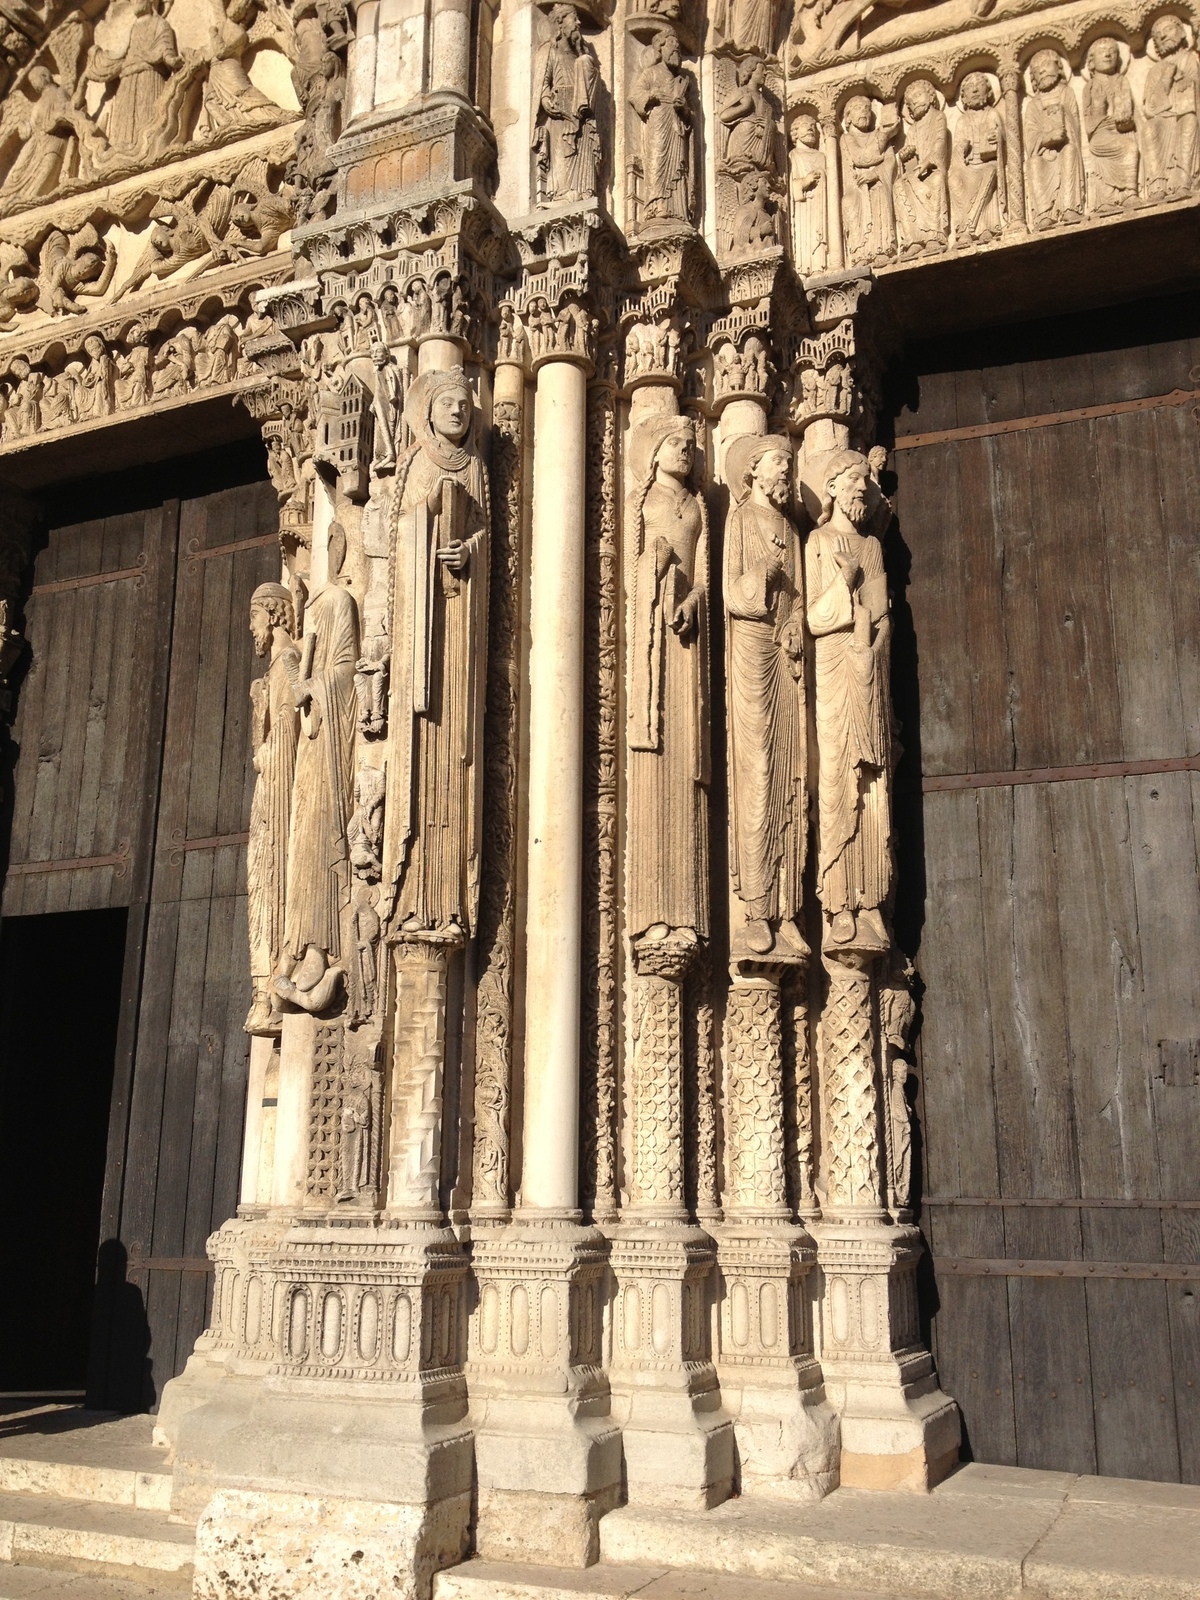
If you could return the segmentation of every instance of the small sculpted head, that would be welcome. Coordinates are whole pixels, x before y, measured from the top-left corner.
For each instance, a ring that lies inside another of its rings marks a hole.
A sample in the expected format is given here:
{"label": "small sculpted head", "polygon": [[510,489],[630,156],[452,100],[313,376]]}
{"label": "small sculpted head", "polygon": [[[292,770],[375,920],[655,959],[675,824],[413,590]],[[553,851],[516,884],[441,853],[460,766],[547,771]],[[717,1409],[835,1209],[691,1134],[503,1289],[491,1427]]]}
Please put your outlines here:
{"label": "small sculpted head", "polygon": [[874,128],[874,109],[870,100],[864,96],[855,96],[847,104],[845,110],[845,120],[849,126],[860,132],[868,132]]}
{"label": "small sculpted head", "polygon": [[830,465],[830,470],[826,478],[826,494],[831,503],[831,509],[835,510],[856,529],[866,522],[871,512],[873,482],[868,461],[863,457],[848,452],[838,456]]}
{"label": "small sculpted head", "polygon": [[964,79],[960,91],[960,102],[965,109],[974,111],[983,109],[993,104],[993,93],[991,83],[983,72],[972,72]]}
{"label": "small sculpted head", "polygon": [[917,79],[908,85],[904,92],[903,103],[905,112],[912,121],[920,121],[937,103],[937,94],[932,84],[927,79]]}
{"label": "small sculpted head", "polygon": [[250,605],[250,628],[256,654],[261,657],[266,655],[271,647],[274,629],[278,627],[290,636],[293,629],[293,605],[290,593],[279,583],[266,583],[258,587],[252,595]]}
{"label": "small sculpted head", "polygon": [[819,149],[820,139],[819,127],[815,118],[808,114],[801,114],[794,119],[791,130],[792,147],[801,146],[813,150]]}
{"label": "small sculpted head", "polygon": [[786,507],[790,492],[791,463],[788,454],[782,449],[770,449],[758,458],[751,470],[751,480],[754,487],[758,489],[773,506],[781,509]]}
{"label": "small sculpted head", "polygon": [[47,67],[39,64],[31,69],[27,80],[32,88],[40,95],[53,83],[53,75]]}
{"label": "small sculpted head", "polygon": [[681,426],[666,435],[659,446],[655,458],[655,464],[659,472],[680,481],[686,478],[691,470],[695,453],[694,433],[690,424]]}
{"label": "small sculpted head", "polygon": [[1180,17],[1168,14],[1157,19],[1151,28],[1151,39],[1160,58],[1170,56],[1186,46],[1188,37]]}
{"label": "small sculpted head", "polygon": [[101,358],[107,353],[104,341],[98,334],[91,334],[84,340],[84,350],[93,361]]}
{"label": "small sculpted head", "polygon": [[455,444],[461,443],[468,433],[472,421],[473,400],[465,380],[440,389],[434,396],[430,408],[430,423],[434,432]]}
{"label": "small sculpted head", "polygon": [[1117,75],[1121,70],[1121,55],[1119,43],[1115,38],[1105,36],[1095,41],[1090,48],[1087,57],[1088,65],[1092,72],[1104,75]]}
{"label": "small sculpted head", "polygon": [[30,373],[31,369],[29,361],[26,357],[18,355],[10,362],[10,374],[19,381],[23,381]]}
{"label": "small sculpted head", "polygon": [[1036,91],[1046,92],[1056,87],[1063,78],[1064,74],[1062,61],[1057,52],[1048,49],[1037,52],[1031,60],[1029,68],[1032,83]]}
{"label": "small sculpted head", "polygon": [[573,6],[565,4],[559,4],[554,7],[551,16],[556,36],[576,46],[582,43],[578,16]]}
{"label": "small sculpted head", "polygon": [[378,341],[372,343],[370,353],[373,364],[376,369],[383,369],[390,362],[390,352],[386,344]]}

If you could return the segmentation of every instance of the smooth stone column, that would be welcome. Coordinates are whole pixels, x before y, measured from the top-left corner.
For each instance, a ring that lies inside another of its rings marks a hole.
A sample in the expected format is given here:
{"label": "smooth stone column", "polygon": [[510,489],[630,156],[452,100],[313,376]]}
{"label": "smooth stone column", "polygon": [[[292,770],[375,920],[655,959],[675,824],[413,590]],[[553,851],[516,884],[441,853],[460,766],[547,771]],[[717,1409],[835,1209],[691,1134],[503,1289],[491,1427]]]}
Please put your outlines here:
{"label": "smooth stone column", "polygon": [[532,527],[527,927],[523,1208],[571,1215],[577,1211],[582,917],[584,547],[586,495],[586,371],[576,362],[554,359],[542,364],[537,376],[534,423],[534,487]]}
{"label": "smooth stone column", "polygon": [[471,21],[469,0],[432,0],[432,31],[429,93],[437,95],[450,94],[470,102]]}
{"label": "smooth stone column", "polygon": [[265,1190],[262,1185],[262,1164],[264,1137],[264,1104],[268,1071],[275,1043],[272,1037],[255,1035],[250,1038],[250,1055],[244,1126],[243,1154],[240,1190],[241,1206],[252,1206],[270,1199],[269,1178]]}
{"label": "smooth stone column", "polygon": [[453,338],[437,336],[427,336],[421,342],[418,348],[418,372],[422,374],[433,371],[448,371],[463,367],[463,347],[461,342]]}

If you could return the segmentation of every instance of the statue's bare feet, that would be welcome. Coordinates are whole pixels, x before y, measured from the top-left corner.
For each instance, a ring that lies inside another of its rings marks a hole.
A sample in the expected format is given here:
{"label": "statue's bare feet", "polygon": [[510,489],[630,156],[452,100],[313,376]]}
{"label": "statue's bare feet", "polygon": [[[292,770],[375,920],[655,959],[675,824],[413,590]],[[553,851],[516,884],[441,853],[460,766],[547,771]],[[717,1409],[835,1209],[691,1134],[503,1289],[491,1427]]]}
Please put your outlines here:
{"label": "statue's bare feet", "polygon": [[855,919],[853,913],[848,910],[843,910],[835,915],[830,925],[830,939],[832,943],[840,945],[849,944],[853,939],[855,932]]}
{"label": "statue's bare feet", "polygon": [[751,952],[757,955],[764,955],[770,952],[774,943],[774,937],[768,922],[764,919],[748,919],[744,931],[744,943]]}
{"label": "statue's bare feet", "polygon": [[859,913],[857,921],[858,942],[862,945],[880,949],[887,949],[889,942],[879,909],[872,908]]}

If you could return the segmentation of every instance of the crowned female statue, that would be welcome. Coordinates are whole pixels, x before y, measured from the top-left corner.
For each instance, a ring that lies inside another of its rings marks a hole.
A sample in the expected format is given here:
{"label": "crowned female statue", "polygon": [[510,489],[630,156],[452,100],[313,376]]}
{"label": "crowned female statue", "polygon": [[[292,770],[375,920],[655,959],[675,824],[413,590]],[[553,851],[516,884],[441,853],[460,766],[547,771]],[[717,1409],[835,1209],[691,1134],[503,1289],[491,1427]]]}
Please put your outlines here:
{"label": "crowned female statue", "polygon": [[391,673],[383,877],[389,932],[392,938],[431,935],[454,943],[470,937],[475,925],[479,889],[483,711],[485,694],[490,510],[486,471],[475,440],[476,413],[471,389],[461,370],[421,374],[409,387],[404,415],[414,442],[398,464],[392,507]]}
{"label": "crowned female statue", "polygon": [[708,650],[708,527],[703,500],[687,487],[696,448],[692,419],[660,412],[634,427],[631,445],[634,486],[627,504],[632,579],[628,724],[629,778],[628,930],[632,941],[661,939],[680,930],[702,941],[709,934],[707,785],[709,781]]}

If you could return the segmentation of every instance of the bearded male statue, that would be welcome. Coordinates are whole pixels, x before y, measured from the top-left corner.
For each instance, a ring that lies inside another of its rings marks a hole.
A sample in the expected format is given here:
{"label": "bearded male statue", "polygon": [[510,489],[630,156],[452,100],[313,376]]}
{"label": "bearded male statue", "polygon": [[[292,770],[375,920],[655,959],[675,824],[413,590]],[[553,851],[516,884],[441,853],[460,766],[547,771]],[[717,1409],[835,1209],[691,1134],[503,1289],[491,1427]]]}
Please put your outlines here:
{"label": "bearded male statue", "polygon": [[294,692],[299,670],[299,652],[294,639],[294,612],[291,594],[281,583],[262,583],[250,597],[250,627],[257,656],[269,658],[266,672],[251,683],[255,783],[250,816],[247,868],[248,912],[253,1003],[244,1028],[251,1034],[278,1035],[282,1018],[274,1003],[271,981],[278,968],[283,944],[286,859],[300,718]]}
{"label": "bearded male statue", "polygon": [[806,733],[802,572],[798,532],[785,514],[790,492],[791,446],[785,437],[745,435],[734,440],[726,455],[725,474],[735,505],[726,522],[723,579],[727,624],[730,867],[733,887],[745,910],[745,926],[733,936],[734,960],[777,955],[795,960],[808,953],[794,919],[802,910],[806,831]]}
{"label": "bearded male statue", "polygon": [[880,953],[889,943],[883,918],[892,885],[891,804],[892,745],[889,670],[891,623],[881,544],[870,530],[884,504],[867,459],[855,451],[838,451],[827,457],[810,480],[821,496],[821,514],[804,551],[808,626],[813,639],[818,815],[818,894],[826,919],[825,947],[831,952]]}
{"label": "bearded male statue", "polygon": [[483,715],[487,632],[490,509],[485,468],[474,437],[477,417],[472,392],[462,370],[423,373],[409,387],[404,416],[414,443],[398,465],[392,515],[391,671],[383,875],[386,915],[392,938],[430,936],[452,944],[468,940],[475,926],[479,890]]}

